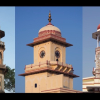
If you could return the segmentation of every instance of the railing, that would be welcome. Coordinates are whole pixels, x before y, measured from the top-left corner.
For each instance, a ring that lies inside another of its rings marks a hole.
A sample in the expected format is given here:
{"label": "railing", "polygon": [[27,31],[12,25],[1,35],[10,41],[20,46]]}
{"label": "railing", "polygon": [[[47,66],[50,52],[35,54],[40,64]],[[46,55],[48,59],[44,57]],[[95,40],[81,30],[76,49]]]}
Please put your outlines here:
{"label": "railing", "polygon": [[[63,64],[63,62],[61,63],[62,62],[52,61],[48,61],[47,59],[47,61],[40,63],[42,62],[36,63],[38,64],[34,64],[26,65],[25,68],[25,72],[26,72],[32,69],[33,70],[37,70],[40,66],[42,70],[42,67],[44,70],[44,67],[50,67],[48,68],[56,70],[69,73],[73,73],[74,70],[73,69],[72,65],[68,64]],[[52,65],[53,65],[53,66],[52,67]],[[55,67],[55,65],[56,65],[56,66]]]}
{"label": "railing", "polygon": [[[48,61],[41,63],[40,61],[38,64],[34,65],[35,64],[26,65],[25,68],[30,68],[37,66],[41,67],[40,66],[45,64],[47,65],[51,65],[54,64],[55,65],[59,65],[67,67],[72,68],[72,65],[68,64],[64,64],[60,62],[54,61],[50,61],[46,60]],[[27,66],[28,67],[26,67],[26,66]]]}

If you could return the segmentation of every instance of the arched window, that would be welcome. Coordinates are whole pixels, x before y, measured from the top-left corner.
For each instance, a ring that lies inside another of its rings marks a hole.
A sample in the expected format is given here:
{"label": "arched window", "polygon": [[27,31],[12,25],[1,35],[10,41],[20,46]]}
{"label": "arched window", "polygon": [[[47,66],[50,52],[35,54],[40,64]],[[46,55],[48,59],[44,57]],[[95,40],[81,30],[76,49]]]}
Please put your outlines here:
{"label": "arched window", "polygon": [[35,88],[37,88],[37,84],[35,82]]}

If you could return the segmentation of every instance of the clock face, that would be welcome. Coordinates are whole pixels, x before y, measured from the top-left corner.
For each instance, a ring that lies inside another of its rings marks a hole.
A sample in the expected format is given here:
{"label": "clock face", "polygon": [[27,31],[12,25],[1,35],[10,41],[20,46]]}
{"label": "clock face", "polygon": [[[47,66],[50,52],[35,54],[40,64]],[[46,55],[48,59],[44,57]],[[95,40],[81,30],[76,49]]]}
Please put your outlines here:
{"label": "clock face", "polygon": [[40,57],[43,58],[45,55],[45,51],[43,49],[40,53]]}
{"label": "clock face", "polygon": [[60,57],[60,53],[57,49],[57,51],[55,51],[55,55],[58,59]]}

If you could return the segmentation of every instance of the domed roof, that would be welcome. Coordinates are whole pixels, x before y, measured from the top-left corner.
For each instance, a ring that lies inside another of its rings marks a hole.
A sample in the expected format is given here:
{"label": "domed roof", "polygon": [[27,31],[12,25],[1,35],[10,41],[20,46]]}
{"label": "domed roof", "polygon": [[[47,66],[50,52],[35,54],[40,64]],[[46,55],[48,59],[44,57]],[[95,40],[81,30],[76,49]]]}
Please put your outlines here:
{"label": "domed roof", "polygon": [[100,23],[97,28],[98,29],[100,29]]}
{"label": "domed roof", "polygon": [[46,26],[42,27],[39,31],[39,33],[43,31],[49,30],[53,30],[56,31],[61,32],[60,29],[55,26],[50,23],[52,22],[49,22]]}
{"label": "domed roof", "polygon": [[49,12],[49,20],[48,18],[49,22],[46,26],[45,26],[40,29],[38,35],[38,37],[34,38],[34,42],[26,45],[33,47],[38,44],[44,43],[48,41],[56,42],[58,44],[62,45],[66,47],[73,46],[72,44],[66,42],[66,39],[61,36],[61,32],[60,29],[55,26],[51,24],[51,19],[52,21],[51,17],[51,15]]}
{"label": "domed roof", "polygon": [[60,29],[55,26],[51,24],[51,19],[52,21],[51,17],[51,13],[49,13],[49,20],[48,18],[49,22],[46,26],[45,26],[40,29],[38,34],[40,34],[37,36],[41,37],[39,36],[44,36],[50,34],[57,35],[55,36],[60,36],[61,38],[61,33]]}

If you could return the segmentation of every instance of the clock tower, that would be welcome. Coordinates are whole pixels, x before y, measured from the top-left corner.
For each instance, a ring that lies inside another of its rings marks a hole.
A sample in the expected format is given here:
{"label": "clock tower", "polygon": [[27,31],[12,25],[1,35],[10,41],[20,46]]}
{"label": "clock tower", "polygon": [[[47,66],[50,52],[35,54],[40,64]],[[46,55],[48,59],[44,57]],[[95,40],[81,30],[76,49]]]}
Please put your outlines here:
{"label": "clock tower", "polygon": [[[95,60],[96,68],[93,68],[93,74],[95,77],[95,85],[98,86],[99,85],[100,87],[100,48],[99,44],[100,38],[100,23],[97,28],[97,32],[95,32],[92,34],[92,38],[96,39],[97,41],[97,48],[95,50]],[[97,84],[96,85],[96,83],[97,83]]]}
{"label": "clock tower", "polygon": [[94,76],[85,78],[83,78],[83,92],[96,93],[100,93],[100,48],[99,44],[100,38],[100,23],[97,28],[97,31],[93,33],[92,34],[92,38],[97,40],[97,48],[95,50],[95,69],[94,67],[92,72]]}
{"label": "clock tower", "polygon": [[38,33],[38,37],[33,39],[35,40],[31,43],[27,44],[29,46],[34,47],[34,64],[26,65],[25,68],[25,73],[21,74],[18,75],[21,76],[25,76],[25,93],[78,93],[81,91],[75,90],[73,90],[73,78],[78,77],[80,77],[74,74],[73,75],[73,70],[74,72],[72,65],[68,64],[66,64],[66,47],[72,46],[72,44],[66,42],[66,39],[61,36],[61,32],[60,29],[55,26],[51,23],[51,13],[49,13],[49,20],[48,18],[49,23],[45,26],[40,29]]}
{"label": "clock tower", "polygon": [[5,32],[1,30],[0,31],[0,93],[4,93],[4,76],[7,71],[6,67],[7,66],[3,64],[3,53],[5,49],[5,45],[4,42],[1,41],[1,38],[5,36]]}

